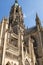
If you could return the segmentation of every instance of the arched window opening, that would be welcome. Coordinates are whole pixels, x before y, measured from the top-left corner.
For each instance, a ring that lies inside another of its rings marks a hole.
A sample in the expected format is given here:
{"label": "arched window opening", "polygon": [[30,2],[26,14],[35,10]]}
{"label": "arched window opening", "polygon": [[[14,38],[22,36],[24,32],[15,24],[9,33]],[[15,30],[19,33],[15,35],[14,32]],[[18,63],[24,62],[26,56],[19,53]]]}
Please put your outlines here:
{"label": "arched window opening", "polygon": [[8,61],[6,65],[11,65],[9,61]]}
{"label": "arched window opening", "polygon": [[27,53],[29,53],[29,45],[27,41],[28,41],[27,39],[24,43],[24,45],[23,49],[25,53],[27,49]]}
{"label": "arched window opening", "polygon": [[26,51],[26,49],[24,45],[23,50],[25,53]]}
{"label": "arched window opening", "polygon": [[18,6],[16,9],[16,13],[18,13]]}
{"label": "arched window opening", "polygon": [[13,64],[16,65],[16,64],[17,63]]}
{"label": "arched window opening", "polygon": [[26,58],[25,65],[30,65],[30,64]]}
{"label": "arched window opening", "polygon": [[18,9],[16,9],[16,14],[18,11]]}
{"label": "arched window opening", "polygon": [[31,35],[31,39],[34,40],[33,45],[35,47],[37,47],[37,43],[36,39],[32,36]]}

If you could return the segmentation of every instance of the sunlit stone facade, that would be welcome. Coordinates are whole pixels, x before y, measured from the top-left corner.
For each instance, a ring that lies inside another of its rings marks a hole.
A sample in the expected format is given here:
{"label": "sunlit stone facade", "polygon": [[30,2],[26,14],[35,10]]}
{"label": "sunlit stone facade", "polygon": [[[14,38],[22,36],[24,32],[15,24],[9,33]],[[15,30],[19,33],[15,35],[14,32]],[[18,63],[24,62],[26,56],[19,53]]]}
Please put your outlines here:
{"label": "sunlit stone facade", "polygon": [[19,5],[17,0],[15,0],[15,2],[13,6],[11,7],[10,14],[8,20],[7,18],[3,18],[1,23],[0,24],[0,65],[43,65],[42,62],[43,64],[43,29],[40,23],[40,20],[37,14],[36,15],[36,26],[29,29],[29,28],[26,29],[24,25],[24,23],[22,9]]}

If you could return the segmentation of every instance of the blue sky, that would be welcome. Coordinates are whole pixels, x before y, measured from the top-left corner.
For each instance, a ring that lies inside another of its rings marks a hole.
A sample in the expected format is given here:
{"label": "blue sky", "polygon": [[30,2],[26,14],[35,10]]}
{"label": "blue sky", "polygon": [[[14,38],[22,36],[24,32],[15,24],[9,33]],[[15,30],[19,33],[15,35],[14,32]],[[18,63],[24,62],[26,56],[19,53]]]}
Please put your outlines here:
{"label": "blue sky", "polygon": [[[27,26],[30,27],[35,26],[35,22],[36,12],[37,12],[39,17],[41,21],[42,27],[43,25],[43,0],[18,0],[19,5],[21,6],[23,11],[24,17],[24,23],[27,28]],[[1,22],[2,18],[6,16],[7,17],[9,17],[9,14],[11,6],[14,4],[15,0],[0,0],[0,20]]]}

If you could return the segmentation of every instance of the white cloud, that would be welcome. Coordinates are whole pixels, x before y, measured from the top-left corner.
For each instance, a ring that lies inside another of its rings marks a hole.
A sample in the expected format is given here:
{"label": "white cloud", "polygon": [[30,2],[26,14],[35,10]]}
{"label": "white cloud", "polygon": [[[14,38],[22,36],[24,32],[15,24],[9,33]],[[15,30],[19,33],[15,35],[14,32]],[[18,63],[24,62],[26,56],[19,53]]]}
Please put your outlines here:
{"label": "white cloud", "polygon": [[24,12],[23,16],[25,19],[27,17],[25,13]]}

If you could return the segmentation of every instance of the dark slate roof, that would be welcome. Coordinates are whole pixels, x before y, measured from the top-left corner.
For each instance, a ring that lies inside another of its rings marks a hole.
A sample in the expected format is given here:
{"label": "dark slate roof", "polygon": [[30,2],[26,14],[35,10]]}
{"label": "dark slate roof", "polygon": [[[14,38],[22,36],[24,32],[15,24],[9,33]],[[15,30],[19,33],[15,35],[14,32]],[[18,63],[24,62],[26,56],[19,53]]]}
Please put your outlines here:
{"label": "dark slate roof", "polygon": [[36,31],[37,30],[36,26],[34,27],[25,29],[25,30],[24,34],[27,35],[32,33]]}

